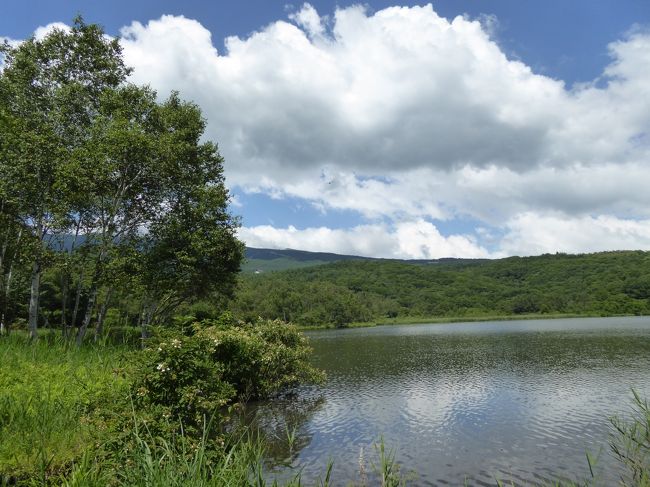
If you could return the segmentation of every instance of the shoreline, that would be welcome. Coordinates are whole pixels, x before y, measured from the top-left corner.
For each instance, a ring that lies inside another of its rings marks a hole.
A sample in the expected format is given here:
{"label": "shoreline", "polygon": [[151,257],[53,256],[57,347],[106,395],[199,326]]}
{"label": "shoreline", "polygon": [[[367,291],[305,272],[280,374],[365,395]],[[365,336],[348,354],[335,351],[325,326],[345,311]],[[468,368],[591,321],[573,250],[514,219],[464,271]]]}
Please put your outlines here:
{"label": "shoreline", "polygon": [[621,314],[584,313],[580,314],[574,313],[550,313],[548,314],[538,313],[536,314],[508,315],[459,316],[452,316],[387,318],[374,321],[362,322],[354,322],[342,327],[337,327],[333,325],[317,326],[306,326],[296,325],[300,331],[310,331],[375,327],[380,326],[396,326],[405,325],[428,324],[469,323],[475,322],[502,321],[542,320],[561,319],[586,318],[601,318],[624,317],[641,316],[643,315]]}

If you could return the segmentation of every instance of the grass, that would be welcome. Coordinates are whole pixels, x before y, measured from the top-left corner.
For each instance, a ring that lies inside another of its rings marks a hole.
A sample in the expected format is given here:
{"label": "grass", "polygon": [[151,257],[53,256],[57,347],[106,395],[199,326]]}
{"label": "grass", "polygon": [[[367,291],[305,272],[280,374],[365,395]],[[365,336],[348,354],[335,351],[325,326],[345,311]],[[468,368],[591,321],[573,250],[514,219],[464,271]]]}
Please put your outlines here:
{"label": "grass", "polygon": [[[133,350],[125,346],[91,345],[80,348],[58,340],[40,340],[32,344],[21,335],[0,338],[0,485],[7,485],[124,486],[221,486],[266,485],[262,475],[263,467],[264,445],[252,436],[231,437],[220,451],[215,451],[213,443],[207,441],[211,426],[206,425],[204,436],[198,442],[183,436],[160,438],[135,411],[125,411],[123,406],[129,403],[129,369],[135,357]],[[131,430],[123,433],[122,449],[114,450],[116,432],[110,417],[126,413],[131,415],[131,421],[118,424],[132,424]]]}
{"label": "grass", "polygon": [[614,455],[626,468],[626,474],[622,480],[623,485],[646,487],[650,487],[650,406],[647,400],[641,398],[637,392],[633,390],[634,400],[634,406],[631,416],[625,420],[617,416],[611,420],[614,433],[611,443],[611,448]]}
{"label": "grass", "polygon": [[111,404],[118,396],[127,394],[128,383],[125,373],[128,362],[129,350],[122,347],[86,347],[79,349],[62,343],[54,344],[43,341],[29,343],[17,334],[0,340],[0,466],[1,479],[39,478],[42,483],[49,477],[66,468],[86,450],[89,444],[94,444],[102,440],[101,427],[89,419],[99,408]]}

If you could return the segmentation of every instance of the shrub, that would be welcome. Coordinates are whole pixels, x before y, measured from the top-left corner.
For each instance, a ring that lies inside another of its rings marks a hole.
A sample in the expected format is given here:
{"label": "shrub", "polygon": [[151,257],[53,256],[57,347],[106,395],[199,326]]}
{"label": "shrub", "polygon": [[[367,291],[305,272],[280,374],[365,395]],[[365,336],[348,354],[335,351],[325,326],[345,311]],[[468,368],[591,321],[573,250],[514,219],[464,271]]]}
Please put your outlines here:
{"label": "shrub", "polygon": [[145,350],[133,388],[133,395],[139,411],[146,411],[156,422],[164,422],[168,419],[175,423],[180,421],[184,426],[198,432],[202,429],[205,421],[222,408],[237,399],[241,401],[266,398],[302,383],[323,380],[323,374],[312,367],[308,361],[311,350],[307,345],[306,339],[294,326],[278,321],[259,320],[253,324],[235,320],[228,313],[216,320],[205,320],[183,328],[186,333],[170,332],[161,335],[158,341]]}
{"label": "shrub", "polygon": [[306,337],[294,326],[278,320],[268,320],[260,319],[252,323],[235,321],[227,315],[218,321],[203,321],[197,336],[208,339],[212,345],[211,354],[213,362],[223,364],[224,377],[235,389],[240,399],[260,399],[269,397],[302,383],[321,382],[325,376],[309,364],[311,349],[308,345]]}
{"label": "shrub", "polygon": [[212,345],[207,338],[200,336],[186,336],[178,334],[167,334],[163,340],[144,351],[138,375],[133,388],[134,401],[140,412],[147,412],[158,422],[170,419],[174,422],[180,421],[186,428],[200,429],[206,417],[210,417],[215,411],[229,403],[235,396],[235,390],[223,377],[224,365],[212,360],[211,353]]}

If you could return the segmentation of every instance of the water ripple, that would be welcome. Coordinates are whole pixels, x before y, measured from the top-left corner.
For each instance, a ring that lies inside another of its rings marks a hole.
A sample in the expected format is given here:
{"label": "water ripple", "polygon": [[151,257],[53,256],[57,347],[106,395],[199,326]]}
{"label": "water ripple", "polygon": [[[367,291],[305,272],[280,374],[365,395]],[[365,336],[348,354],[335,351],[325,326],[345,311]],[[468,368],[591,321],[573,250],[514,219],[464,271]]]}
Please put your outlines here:
{"label": "water ripple", "polygon": [[558,478],[582,479],[588,475],[585,451],[596,453],[601,448],[600,474],[604,480],[618,478],[617,467],[606,452],[610,417],[630,409],[631,387],[646,395],[650,394],[650,319],[566,320],[539,322],[439,325],[341,331],[311,335],[316,365],[326,370],[330,381],[320,390],[309,392],[324,399],[319,407],[286,422],[294,424],[304,439],[292,466],[301,468],[308,483],[324,472],[328,459],[335,461],[335,486],[360,479],[361,469],[370,472],[377,457],[373,447],[382,435],[388,447],[397,448],[397,457],[405,471],[417,471],[417,485],[495,485],[496,479],[531,485]]}

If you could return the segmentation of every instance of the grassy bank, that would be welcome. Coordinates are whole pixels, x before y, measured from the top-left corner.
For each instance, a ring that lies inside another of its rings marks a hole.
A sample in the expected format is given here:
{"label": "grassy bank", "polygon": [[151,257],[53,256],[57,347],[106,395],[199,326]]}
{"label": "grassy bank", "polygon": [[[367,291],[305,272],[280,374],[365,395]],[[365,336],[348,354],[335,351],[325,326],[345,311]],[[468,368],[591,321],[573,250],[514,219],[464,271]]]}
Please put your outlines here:
{"label": "grassy bank", "polygon": [[22,336],[14,335],[0,340],[0,456],[0,471],[5,479],[38,479],[40,484],[66,470],[89,449],[105,442],[105,425],[95,419],[104,411],[110,411],[113,405],[128,394],[128,374],[130,350],[125,347],[110,346],[77,348],[63,343],[49,343],[44,340],[29,344]]}
{"label": "grassy bank", "polygon": [[[127,407],[135,351],[124,346],[87,346],[79,349],[62,342],[40,341],[32,344],[18,335],[0,339],[0,388],[2,395],[0,402],[0,485],[137,486],[179,486],[190,485],[203,486],[246,485],[249,479],[258,477],[261,471],[264,446],[259,440],[243,436],[228,438],[222,450],[228,454],[215,454],[206,440],[211,430],[205,428],[205,435],[198,443],[182,435],[174,435],[164,438],[152,431],[146,419]],[[115,424],[132,424],[130,431],[117,431]],[[117,435],[122,437],[123,449],[113,450]]]}
{"label": "grassy bank", "polygon": [[193,324],[193,332],[187,335],[167,330],[152,338],[146,348],[125,344],[113,345],[106,340],[78,347],[61,339],[60,334],[44,333],[40,339],[31,342],[23,332],[0,337],[0,485],[141,486],[220,486],[267,485],[262,476],[265,442],[260,436],[249,434],[245,428],[235,428],[227,422],[238,402],[246,398],[263,399],[303,381],[315,380],[323,374],[307,365],[308,351],[304,338],[294,327],[279,323],[259,321],[254,324],[235,322],[228,314],[223,320]]}

